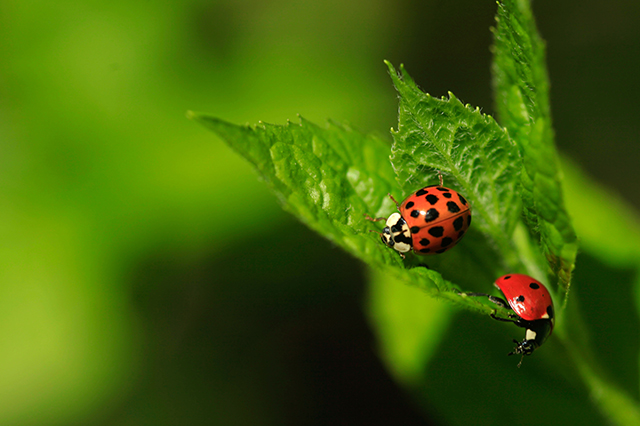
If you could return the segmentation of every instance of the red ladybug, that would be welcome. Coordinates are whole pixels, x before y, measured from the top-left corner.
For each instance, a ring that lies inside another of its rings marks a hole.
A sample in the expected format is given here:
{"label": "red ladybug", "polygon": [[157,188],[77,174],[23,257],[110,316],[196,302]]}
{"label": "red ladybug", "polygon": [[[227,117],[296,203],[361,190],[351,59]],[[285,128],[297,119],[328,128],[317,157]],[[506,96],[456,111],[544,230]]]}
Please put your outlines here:
{"label": "red ladybug", "polygon": [[485,296],[498,305],[512,310],[516,313],[510,315],[511,319],[500,318],[491,313],[492,318],[500,321],[511,322],[518,326],[526,329],[525,337],[522,342],[514,341],[517,346],[509,355],[515,354],[530,355],[551,335],[554,325],[555,319],[553,301],[547,288],[540,282],[529,276],[521,274],[509,274],[496,279],[495,285],[505,296],[506,302],[500,298],[481,293],[466,293],[470,296]]}
{"label": "red ladybug", "polygon": [[386,225],[381,235],[383,243],[399,252],[401,256],[410,251],[420,255],[430,255],[442,253],[454,247],[463,236],[471,224],[471,209],[466,199],[457,192],[442,185],[442,176],[439,175],[441,185],[433,185],[422,188],[410,195],[400,204],[389,194],[390,198],[394,201],[399,211],[391,214],[388,218],[372,218],[367,215],[367,219],[373,221],[386,221]]}

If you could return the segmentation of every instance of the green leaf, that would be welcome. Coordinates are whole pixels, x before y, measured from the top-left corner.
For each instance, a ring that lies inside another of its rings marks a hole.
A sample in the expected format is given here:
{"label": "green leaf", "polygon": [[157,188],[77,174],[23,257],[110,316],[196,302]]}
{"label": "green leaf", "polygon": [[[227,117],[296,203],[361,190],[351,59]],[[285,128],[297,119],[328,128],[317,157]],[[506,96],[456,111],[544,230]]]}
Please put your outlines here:
{"label": "green leaf", "polygon": [[333,123],[323,129],[303,119],[299,125],[288,123],[283,126],[262,123],[256,126],[237,126],[203,114],[193,116],[219,135],[255,166],[260,175],[274,192],[284,207],[312,228],[357,256],[366,260],[399,264],[397,258],[377,249],[372,238],[365,238],[354,231],[365,232],[363,216],[366,212],[378,213],[389,202],[379,195],[390,190],[393,185],[393,173],[383,153],[388,149],[384,142],[374,137],[365,137],[344,126]]}
{"label": "green leaf", "polygon": [[531,232],[537,236],[552,272],[559,280],[558,284],[563,290],[566,303],[577,252],[577,239],[563,201],[562,183],[557,152],[554,144],[548,95],[549,86],[545,63],[545,45],[538,34],[528,0],[506,0],[498,4],[497,25],[494,31],[494,45],[493,76],[497,110],[501,124],[505,126],[518,146],[524,168],[521,178],[520,190],[524,204],[525,219]]}
{"label": "green leaf", "polygon": [[439,172],[443,173],[445,185],[459,191],[469,200],[472,207],[474,224],[490,241],[491,247],[501,254],[500,260],[506,270],[522,270],[521,259],[511,239],[521,211],[521,203],[516,190],[520,169],[517,150],[504,129],[499,126],[492,117],[481,113],[479,109],[464,105],[450,92],[449,98],[436,99],[420,90],[402,66],[400,76],[391,64],[387,63],[395,86],[400,95],[398,131],[393,133],[394,139],[391,159],[401,187],[408,193],[434,180]]}
{"label": "green leaf", "polygon": [[[382,266],[403,265],[398,255],[382,246],[378,238],[368,232],[371,224],[363,218],[365,214],[379,215],[392,210],[392,202],[385,196],[395,185],[393,172],[387,158],[388,146],[381,139],[371,136],[365,136],[345,126],[332,123],[323,129],[301,118],[300,124],[288,123],[284,126],[261,123],[256,126],[238,126],[213,117],[189,112],[190,118],[196,119],[221,137],[235,150],[253,164],[261,177],[273,191],[285,209],[289,211],[310,227],[362,260],[371,264]],[[425,271],[425,290],[437,290],[439,285],[449,287],[436,271]]]}
{"label": "green leaf", "polygon": [[[459,287],[444,279],[438,271],[422,267],[403,268],[404,264],[399,255],[381,243],[379,237],[369,230],[380,231],[380,225],[364,219],[366,214],[385,217],[397,208],[386,194],[397,190],[397,183],[388,157],[389,145],[377,137],[361,134],[345,125],[330,123],[325,127],[319,127],[304,119],[298,124],[288,123],[284,126],[260,123],[256,126],[237,126],[211,116],[189,112],[189,117],[197,120],[216,133],[241,155],[251,162],[262,178],[274,192],[284,207],[307,225],[368,264],[390,273],[403,282],[417,287],[435,296],[450,300],[468,309],[487,314],[495,309],[475,299],[458,295]],[[474,268],[468,268],[466,282],[477,281],[478,274],[468,274]],[[415,266],[416,261],[407,259],[406,266]]]}

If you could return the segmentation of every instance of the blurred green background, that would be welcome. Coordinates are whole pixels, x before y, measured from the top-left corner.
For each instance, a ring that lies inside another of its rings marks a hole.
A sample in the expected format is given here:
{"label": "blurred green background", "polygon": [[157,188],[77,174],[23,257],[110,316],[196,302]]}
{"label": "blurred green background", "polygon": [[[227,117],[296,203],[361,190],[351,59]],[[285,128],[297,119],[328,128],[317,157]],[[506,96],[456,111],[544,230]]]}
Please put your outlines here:
{"label": "blurred green background", "polygon": [[[450,90],[464,101],[493,113],[490,77],[490,31],[496,6],[494,1],[201,1],[79,1],[1,0],[0,5],[0,251],[0,425],[314,425],[469,424],[467,419],[512,419],[521,413],[523,395],[507,389],[544,392],[552,384],[551,400],[570,394],[557,408],[546,407],[560,423],[588,400],[580,386],[545,370],[544,352],[517,371],[513,359],[494,359],[510,349],[508,329],[464,312],[454,317],[450,307],[384,277],[370,275],[365,267],[285,214],[247,164],[210,133],[184,117],[187,110],[207,112],[235,123],[283,122],[299,114],[320,124],[330,117],[388,136],[388,129],[396,124],[397,99],[382,59],[404,64],[424,90],[438,97]],[[608,2],[535,2],[538,25],[547,43],[556,134],[560,149],[632,205],[640,207],[638,100],[640,96],[640,4],[621,0]],[[613,366],[612,376],[638,398],[637,324],[619,336],[616,356],[603,354],[605,361],[628,360],[631,369]],[[576,271],[588,281],[603,275],[628,284],[638,279],[634,268],[616,268],[583,252]],[[582,308],[590,312],[624,307],[637,320],[629,285],[607,297],[584,290]],[[422,337],[399,334],[389,323],[428,325]],[[600,320],[592,319],[594,337],[605,339],[609,332]],[[599,425],[600,417],[587,407],[580,416]],[[396,354],[378,350],[395,339]],[[498,373],[478,378],[484,365]],[[598,215],[598,205],[585,205],[584,209]],[[477,395],[480,385],[489,395]]]}

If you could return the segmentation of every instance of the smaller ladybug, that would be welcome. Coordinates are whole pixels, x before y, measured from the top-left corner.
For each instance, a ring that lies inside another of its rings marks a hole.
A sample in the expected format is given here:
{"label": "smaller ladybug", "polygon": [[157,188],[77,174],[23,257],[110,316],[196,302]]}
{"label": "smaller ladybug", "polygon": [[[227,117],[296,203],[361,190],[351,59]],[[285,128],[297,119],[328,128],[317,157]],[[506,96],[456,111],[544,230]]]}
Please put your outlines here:
{"label": "smaller ladybug", "polygon": [[492,302],[502,307],[513,310],[516,314],[510,314],[510,319],[496,317],[492,312],[491,317],[500,321],[511,322],[518,326],[526,329],[525,337],[522,342],[514,341],[517,346],[508,355],[518,354],[531,355],[536,349],[540,347],[551,334],[553,330],[555,319],[553,301],[547,288],[540,282],[529,276],[521,274],[509,274],[496,279],[495,285],[504,295],[507,301],[497,297],[482,293],[465,293],[469,296],[486,296]]}
{"label": "smaller ladybug", "polygon": [[404,258],[404,253],[411,251],[419,255],[430,255],[442,253],[454,247],[464,235],[471,223],[471,209],[466,199],[456,191],[443,186],[442,175],[439,174],[440,184],[424,187],[413,193],[400,204],[389,194],[390,198],[394,201],[399,212],[394,212],[387,218],[372,218],[366,215],[366,219],[372,221],[386,221],[386,226],[380,235],[384,244],[396,250]]}

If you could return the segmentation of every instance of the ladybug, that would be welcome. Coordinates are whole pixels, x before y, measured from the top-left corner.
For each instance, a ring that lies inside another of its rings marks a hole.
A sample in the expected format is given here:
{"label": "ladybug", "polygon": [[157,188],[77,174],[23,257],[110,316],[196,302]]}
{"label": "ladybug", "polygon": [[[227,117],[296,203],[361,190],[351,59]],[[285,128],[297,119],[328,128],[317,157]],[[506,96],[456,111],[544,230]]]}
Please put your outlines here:
{"label": "ladybug", "polygon": [[465,198],[457,192],[443,186],[442,175],[439,174],[440,184],[425,187],[418,190],[409,196],[400,204],[389,194],[390,198],[394,201],[399,212],[394,212],[387,218],[372,218],[366,215],[366,220],[377,221],[386,221],[386,226],[380,235],[384,244],[398,251],[404,259],[404,254],[412,250],[419,255],[430,255],[442,253],[454,247],[463,236],[471,224],[471,207]]}
{"label": "ladybug", "polygon": [[550,293],[542,283],[529,276],[521,274],[509,274],[496,279],[495,285],[503,294],[507,300],[481,293],[466,293],[470,296],[486,296],[495,304],[514,311],[508,319],[496,317],[492,312],[491,317],[500,321],[511,322],[518,326],[526,329],[525,337],[522,342],[514,341],[517,346],[508,355],[518,354],[531,355],[536,349],[540,347],[551,334],[553,330],[555,319],[553,302]]}

